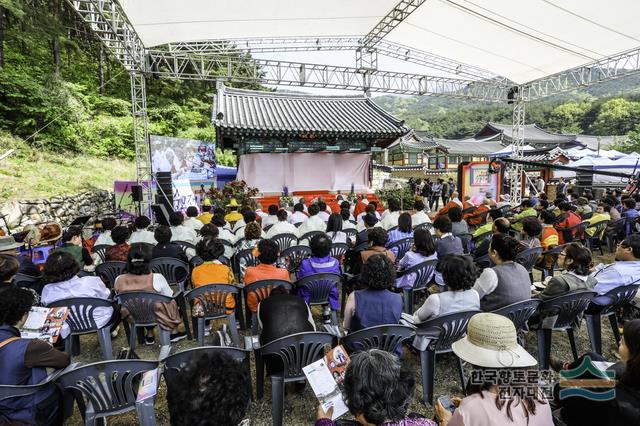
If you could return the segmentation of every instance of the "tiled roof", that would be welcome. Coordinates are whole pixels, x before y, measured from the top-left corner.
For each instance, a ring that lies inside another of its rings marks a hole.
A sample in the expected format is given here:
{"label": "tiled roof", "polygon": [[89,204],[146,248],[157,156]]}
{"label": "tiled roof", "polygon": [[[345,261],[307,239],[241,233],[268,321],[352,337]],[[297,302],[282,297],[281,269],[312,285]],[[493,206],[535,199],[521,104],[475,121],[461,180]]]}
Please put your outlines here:
{"label": "tiled roof", "polygon": [[389,114],[364,95],[354,96],[322,96],[294,93],[281,93],[235,89],[219,86],[214,106],[213,123],[224,134],[236,134],[270,136],[335,137],[335,136],[359,138],[396,138],[406,134],[409,130],[402,121]]}
{"label": "tiled roof", "polygon": [[602,149],[608,149],[612,146],[621,143],[625,142],[629,137],[625,135],[619,136],[604,136],[582,135],[576,135],[576,141],[586,147],[593,150]]}
{"label": "tiled roof", "polygon": [[[403,136],[399,138],[386,148],[392,148],[398,146],[402,146],[410,149],[421,150],[434,148],[438,146],[438,144],[431,137],[427,136],[422,136],[418,134],[415,130],[411,130],[410,132]],[[424,134],[426,132],[419,132]]]}
{"label": "tiled roof", "polygon": [[450,154],[471,155],[476,154],[487,155],[499,151],[505,147],[500,142],[494,141],[479,142],[474,140],[456,140],[434,139],[437,144],[445,149]]}
{"label": "tiled roof", "polygon": [[[551,133],[539,127],[535,124],[526,124],[524,127],[525,144],[550,145],[565,144],[574,141],[577,135],[561,134]],[[477,133],[474,138],[479,139],[483,139],[492,134],[502,134],[503,141],[507,144],[511,143],[512,139],[512,125],[489,122],[486,126]]]}

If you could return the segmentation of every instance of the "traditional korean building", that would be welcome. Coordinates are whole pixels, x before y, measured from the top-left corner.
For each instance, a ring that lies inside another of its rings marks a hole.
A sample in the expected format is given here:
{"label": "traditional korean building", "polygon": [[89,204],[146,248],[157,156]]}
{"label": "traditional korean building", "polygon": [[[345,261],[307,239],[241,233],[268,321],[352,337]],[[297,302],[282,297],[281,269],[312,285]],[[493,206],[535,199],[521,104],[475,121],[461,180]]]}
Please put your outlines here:
{"label": "traditional korean building", "polygon": [[380,152],[395,141],[409,132],[403,121],[392,116],[367,97],[363,95],[351,96],[322,96],[294,93],[281,93],[228,88],[219,82],[213,108],[213,119],[218,143],[221,147],[235,149],[239,155],[251,153],[322,152]]}

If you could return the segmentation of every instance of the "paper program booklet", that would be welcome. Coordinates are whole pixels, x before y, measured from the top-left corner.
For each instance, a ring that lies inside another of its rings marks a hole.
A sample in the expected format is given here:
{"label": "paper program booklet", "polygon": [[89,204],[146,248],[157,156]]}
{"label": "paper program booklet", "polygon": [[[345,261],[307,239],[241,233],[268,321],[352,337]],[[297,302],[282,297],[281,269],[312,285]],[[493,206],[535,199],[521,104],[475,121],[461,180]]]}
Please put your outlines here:
{"label": "paper program booklet", "polygon": [[303,371],[316,396],[326,412],[333,406],[333,410],[332,421],[348,412],[342,396],[342,387],[347,366],[350,362],[350,358],[343,346],[339,345],[332,349],[321,359],[303,368]]}
{"label": "paper program booklet", "polygon": [[52,344],[56,342],[60,335],[62,327],[68,315],[68,307],[54,307],[50,308],[42,307],[32,307],[29,313],[26,321],[22,327],[21,332],[21,337],[31,339],[39,339],[47,341]]}

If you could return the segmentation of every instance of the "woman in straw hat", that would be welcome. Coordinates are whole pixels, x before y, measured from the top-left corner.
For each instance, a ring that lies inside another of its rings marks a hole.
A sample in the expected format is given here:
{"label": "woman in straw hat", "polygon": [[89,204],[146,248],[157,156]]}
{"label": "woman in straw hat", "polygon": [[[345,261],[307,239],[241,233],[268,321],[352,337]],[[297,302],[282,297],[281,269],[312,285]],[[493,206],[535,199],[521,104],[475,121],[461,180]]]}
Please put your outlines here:
{"label": "woman in straw hat", "polygon": [[[537,388],[527,388],[530,371],[537,374],[536,361],[517,341],[516,329],[511,320],[503,316],[490,313],[480,313],[473,316],[468,325],[467,336],[452,344],[453,351],[458,357],[474,366],[475,370],[466,390],[467,397],[461,400],[455,399],[454,403],[457,407],[452,415],[438,401],[434,407],[440,426],[510,426],[514,425],[543,426],[553,425],[551,409],[541,390]],[[499,377],[501,382],[500,387],[496,384]]]}

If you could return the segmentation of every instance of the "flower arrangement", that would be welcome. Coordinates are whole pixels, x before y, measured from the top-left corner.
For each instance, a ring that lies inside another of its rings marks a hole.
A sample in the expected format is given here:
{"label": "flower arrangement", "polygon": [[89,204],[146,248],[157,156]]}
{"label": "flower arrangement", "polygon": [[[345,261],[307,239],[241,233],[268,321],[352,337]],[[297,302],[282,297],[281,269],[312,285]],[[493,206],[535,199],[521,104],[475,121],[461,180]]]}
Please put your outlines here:
{"label": "flower arrangement", "polygon": [[251,199],[259,194],[259,190],[256,188],[248,186],[245,181],[232,181],[225,184],[225,185],[222,189],[212,188],[208,191],[207,195],[214,206],[221,207],[225,207],[229,204],[231,199],[235,199],[240,205],[247,205],[252,206],[256,203]]}
{"label": "flower arrangement", "polygon": [[285,207],[292,207],[294,204],[293,196],[292,198],[289,194],[288,188],[289,187],[285,186],[283,188],[282,195],[279,200],[280,204],[280,206]]}

